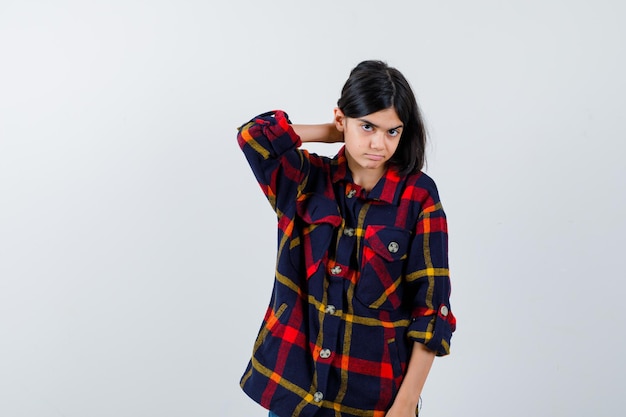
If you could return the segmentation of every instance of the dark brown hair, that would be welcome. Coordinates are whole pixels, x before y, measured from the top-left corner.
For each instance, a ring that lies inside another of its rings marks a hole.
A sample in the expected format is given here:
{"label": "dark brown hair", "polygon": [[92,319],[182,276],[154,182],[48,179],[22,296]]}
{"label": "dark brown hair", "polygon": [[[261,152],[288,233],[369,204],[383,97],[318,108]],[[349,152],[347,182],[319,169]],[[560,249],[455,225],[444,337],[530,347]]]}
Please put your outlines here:
{"label": "dark brown hair", "polygon": [[382,110],[390,108],[394,108],[403,125],[403,129],[398,147],[388,163],[396,167],[401,175],[407,175],[421,170],[425,163],[425,149],[427,137],[421,113],[414,94],[406,78],[396,69],[381,61],[369,60],[360,63],[352,70],[348,79],[344,85],[337,105],[346,117],[357,118]]}

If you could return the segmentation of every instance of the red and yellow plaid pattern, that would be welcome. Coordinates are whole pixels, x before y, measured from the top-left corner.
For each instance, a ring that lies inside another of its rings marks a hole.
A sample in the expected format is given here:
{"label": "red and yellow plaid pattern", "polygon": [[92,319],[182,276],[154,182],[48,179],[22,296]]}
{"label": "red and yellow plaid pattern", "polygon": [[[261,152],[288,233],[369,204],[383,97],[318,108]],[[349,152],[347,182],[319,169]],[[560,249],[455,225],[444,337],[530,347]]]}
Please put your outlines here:
{"label": "red and yellow plaid pattern", "polygon": [[309,417],[384,417],[401,383],[414,340],[423,343],[439,355],[449,354],[450,339],[456,323],[449,304],[450,287],[447,250],[447,224],[434,181],[423,173],[402,177],[391,167],[371,191],[367,192],[352,182],[343,149],[333,158],[322,157],[298,148],[302,144],[283,111],[262,114],[239,129],[238,141],[261,187],[278,217],[278,250],[273,293],[248,366],[240,385],[252,399],[281,416]]}

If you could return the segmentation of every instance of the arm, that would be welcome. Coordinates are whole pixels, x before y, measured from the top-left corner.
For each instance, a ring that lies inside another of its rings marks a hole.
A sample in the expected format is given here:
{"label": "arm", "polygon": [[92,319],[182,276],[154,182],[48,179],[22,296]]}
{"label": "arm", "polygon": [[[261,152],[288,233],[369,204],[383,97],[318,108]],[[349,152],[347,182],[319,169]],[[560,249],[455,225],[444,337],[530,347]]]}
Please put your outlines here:
{"label": "arm", "polygon": [[412,240],[405,278],[412,310],[412,321],[409,325],[407,335],[413,342],[420,342],[439,356],[444,356],[450,353],[450,342],[456,327],[456,319],[450,307],[450,296],[451,288],[448,261],[448,246],[447,221],[434,183],[429,177],[421,175],[415,185],[415,200],[420,202],[420,212]]}
{"label": "arm", "polygon": [[255,117],[240,127],[237,137],[238,142],[260,186],[275,211],[282,212],[293,204],[300,189],[300,185],[308,175],[310,164],[305,155],[297,149],[301,144],[300,137],[295,133],[285,112],[277,110],[268,112]]}
{"label": "arm", "polygon": [[449,297],[450,293],[450,283],[448,265],[447,221],[434,182],[425,176],[421,176],[416,184],[414,199],[419,202],[421,212],[415,229],[406,277],[407,285],[412,291],[413,320],[409,327],[407,336],[414,341],[406,372],[395,399],[385,417],[415,417],[419,398],[435,357],[448,355],[451,336],[456,327],[456,320],[450,309]]}
{"label": "arm", "polygon": [[325,124],[306,124],[308,125],[299,124],[291,125],[301,139],[302,142],[317,142],[328,143],[343,142],[343,134],[336,129],[335,124],[331,123]]}
{"label": "arm", "polygon": [[422,343],[414,342],[413,348],[405,376],[392,406],[387,413],[385,417],[415,417],[420,396],[427,377],[435,357],[435,352],[428,349]]}

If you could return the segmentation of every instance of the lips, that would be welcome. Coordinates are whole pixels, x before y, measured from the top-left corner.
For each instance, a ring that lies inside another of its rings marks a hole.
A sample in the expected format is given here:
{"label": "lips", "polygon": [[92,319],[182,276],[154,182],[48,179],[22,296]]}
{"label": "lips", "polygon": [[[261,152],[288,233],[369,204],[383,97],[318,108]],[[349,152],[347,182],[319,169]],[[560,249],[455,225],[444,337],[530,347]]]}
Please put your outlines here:
{"label": "lips", "polygon": [[384,159],[385,158],[381,155],[369,154],[365,154],[365,157],[373,161],[380,161]]}

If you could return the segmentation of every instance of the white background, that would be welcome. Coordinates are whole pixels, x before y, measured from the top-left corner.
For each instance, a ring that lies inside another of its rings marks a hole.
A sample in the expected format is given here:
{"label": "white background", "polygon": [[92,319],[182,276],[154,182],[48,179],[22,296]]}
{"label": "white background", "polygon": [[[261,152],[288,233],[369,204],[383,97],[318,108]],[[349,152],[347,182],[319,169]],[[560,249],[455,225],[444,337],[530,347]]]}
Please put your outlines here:
{"label": "white background", "polygon": [[382,59],[401,70],[414,87],[431,133],[428,173],[436,179],[449,220],[453,284],[452,307],[459,320],[450,356],[437,359],[423,395],[423,416],[609,416],[622,414],[626,370],[623,308],[626,248],[626,131],[623,114],[626,109],[626,3],[618,0],[444,1],[134,1],[1,1],[0,6],[0,415],[4,417],[266,416],[266,412],[246,397],[238,386],[271,291],[275,249],[275,219],[235,142],[236,127],[258,113],[275,108],[286,109],[295,123],[327,122],[350,69],[363,59]]}

